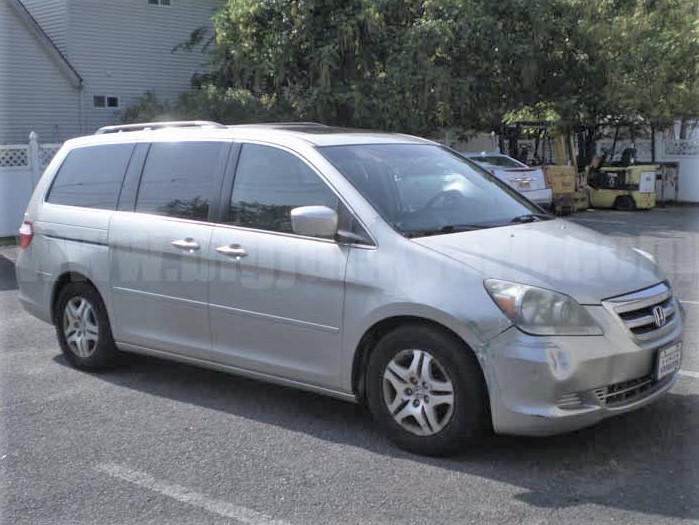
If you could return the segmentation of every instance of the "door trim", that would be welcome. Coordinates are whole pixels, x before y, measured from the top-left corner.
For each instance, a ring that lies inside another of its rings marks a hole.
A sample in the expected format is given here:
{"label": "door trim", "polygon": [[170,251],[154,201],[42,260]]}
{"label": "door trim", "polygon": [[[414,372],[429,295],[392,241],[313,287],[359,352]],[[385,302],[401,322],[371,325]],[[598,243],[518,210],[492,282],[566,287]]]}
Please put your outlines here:
{"label": "door trim", "polygon": [[172,302],[183,303],[204,308],[208,306],[206,302],[199,301],[166,295],[123,287],[113,286],[112,290],[120,292],[124,292],[136,295],[151,297],[168,300]]}
{"label": "door trim", "polygon": [[301,327],[331,333],[338,333],[341,328],[305,321],[269,314],[231,307],[211,303],[209,306],[212,309],[224,312],[266,319]]}

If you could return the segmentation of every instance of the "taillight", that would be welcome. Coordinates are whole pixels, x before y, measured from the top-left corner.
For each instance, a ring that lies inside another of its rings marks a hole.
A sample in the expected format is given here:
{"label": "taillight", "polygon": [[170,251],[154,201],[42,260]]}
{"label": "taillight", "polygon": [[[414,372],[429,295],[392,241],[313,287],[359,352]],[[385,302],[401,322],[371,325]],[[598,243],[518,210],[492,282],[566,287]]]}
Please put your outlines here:
{"label": "taillight", "polygon": [[33,238],[34,233],[32,223],[28,221],[24,221],[20,227],[19,232],[19,243],[21,249],[26,249],[30,244]]}

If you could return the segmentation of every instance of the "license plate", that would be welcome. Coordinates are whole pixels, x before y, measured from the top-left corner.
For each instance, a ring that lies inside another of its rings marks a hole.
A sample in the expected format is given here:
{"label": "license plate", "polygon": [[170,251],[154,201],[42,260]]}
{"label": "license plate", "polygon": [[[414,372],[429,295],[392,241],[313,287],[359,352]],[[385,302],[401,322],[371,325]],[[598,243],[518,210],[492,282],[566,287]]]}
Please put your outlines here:
{"label": "license plate", "polygon": [[682,346],[680,342],[671,346],[659,350],[657,355],[655,376],[657,381],[659,381],[668,375],[673,373],[679,370],[681,364]]}

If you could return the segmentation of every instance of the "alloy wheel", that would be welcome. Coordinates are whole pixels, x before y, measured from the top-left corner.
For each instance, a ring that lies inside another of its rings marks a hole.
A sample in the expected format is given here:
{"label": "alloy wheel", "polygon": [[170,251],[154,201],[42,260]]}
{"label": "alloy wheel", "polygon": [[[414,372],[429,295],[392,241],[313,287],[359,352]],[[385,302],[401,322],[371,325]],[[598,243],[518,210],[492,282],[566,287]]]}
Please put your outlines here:
{"label": "alloy wheel", "polygon": [[74,354],[80,357],[85,358],[89,357],[95,350],[99,339],[99,328],[95,311],[91,303],[87,299],[77,296],[70,299],[66,304],[63,314],[63,333],[65,337],[67,345]]}
{"label": "alloy wheel", "polygon": [[454,409],[454,389],[452,381],[442,364],[428,351],[416,349],[400,351],[386,366],[383,376],[383,394],[385,405],[395,421],[404,429],[416,435],[427,436],[436,434],[446,427],[452,417]]}

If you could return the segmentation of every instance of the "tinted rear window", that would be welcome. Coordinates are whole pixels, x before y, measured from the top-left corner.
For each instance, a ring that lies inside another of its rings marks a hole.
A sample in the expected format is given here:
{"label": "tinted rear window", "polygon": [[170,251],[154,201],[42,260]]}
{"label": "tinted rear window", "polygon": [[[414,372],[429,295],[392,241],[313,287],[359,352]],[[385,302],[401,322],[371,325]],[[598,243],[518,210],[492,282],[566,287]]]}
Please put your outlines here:
{"label": "tinted rear window", "polygon": [[134,144],[111,144],[79,148],[70,152],[61,166],[54,180],[46,202],[58,204],[112,210],[116,209],[119,194],[128,163],[134,148]]}
{"label": "tinted rear window", "polygon": [[214,182],[225,164],[229,144],[222,142],[186,142],[182,143],[156,143],[151,146],[145,165],[137,198],[136,211],[196,220],[207,220]]}

